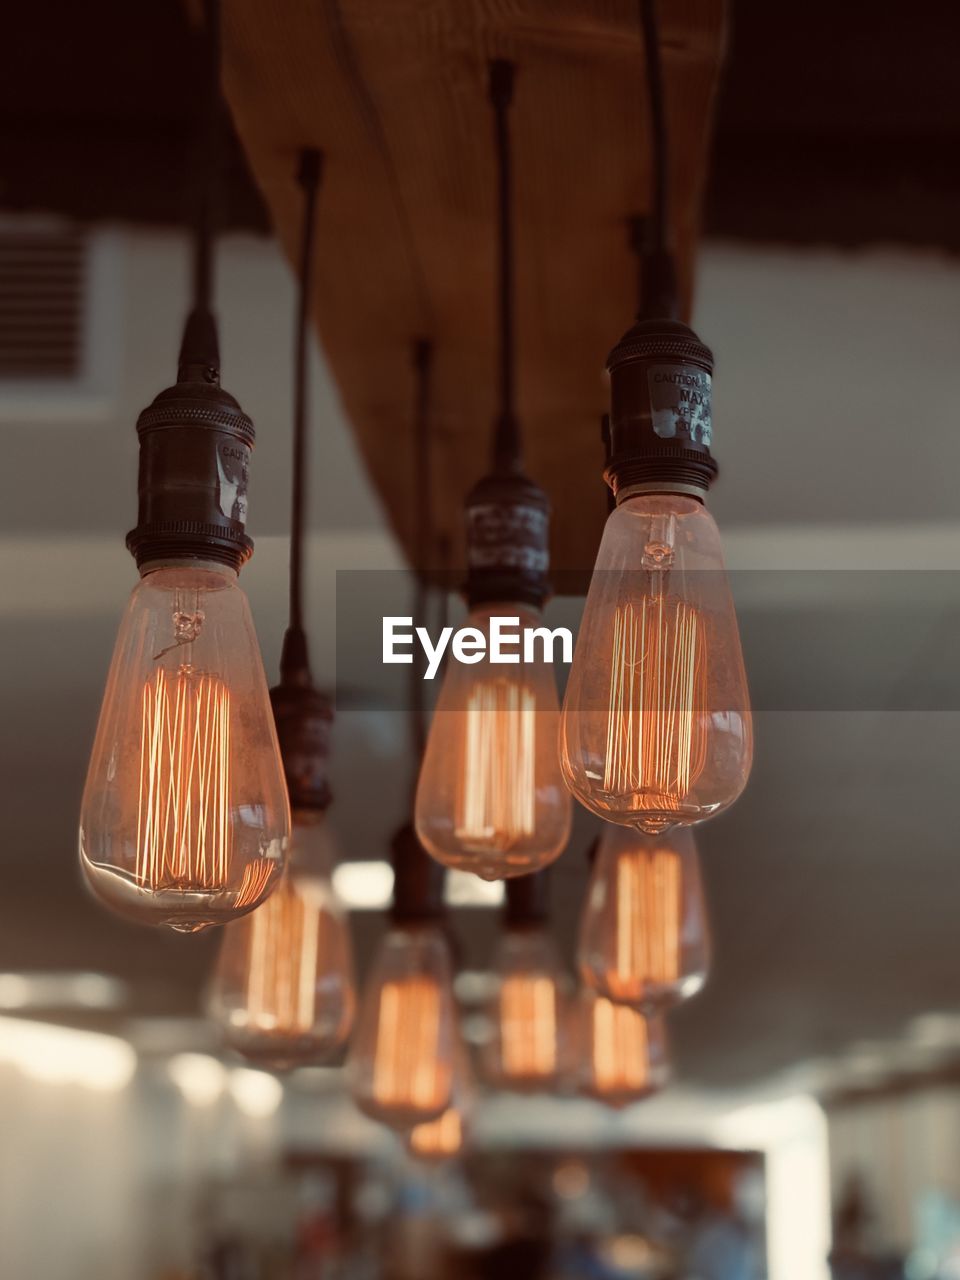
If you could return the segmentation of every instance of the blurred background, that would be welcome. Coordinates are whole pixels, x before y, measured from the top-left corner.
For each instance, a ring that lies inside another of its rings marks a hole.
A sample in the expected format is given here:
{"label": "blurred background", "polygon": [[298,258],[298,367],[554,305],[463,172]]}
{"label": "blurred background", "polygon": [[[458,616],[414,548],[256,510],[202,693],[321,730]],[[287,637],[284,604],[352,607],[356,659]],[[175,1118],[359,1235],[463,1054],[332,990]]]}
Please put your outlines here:
{"label": "blurred background", "polygon": [[[11,63],[0,82],[0,419],[5,447],[0,525],[0,807],[4,829],[0,945],[0,1267],[9,1276],[109,1280],[524,1276],[732,1280],[960,1276],[960,969],[957,964],[958,587],[956,358],[960,333],[960,114],[954,86],[960,25],[954,6],[730,4],[695,263],[693,323],[718,356],[714,417],[722,477],[711,497],[731,569],[756,707],[757,761],[744,799],[699,836],[715,960],[705,991],[671,1017],[674,1080],[662,1094],[619,1111],[580,1097],[479,1092],[463,1158],[440,1165],[419,1161],[352,1106],[336,1062],[278,1077],[225,1055],[203,1009],[219,938],[166,936],[109,918],[81,888],[75,820],[119,612],[136,576],[122,537],[135,520],[136,414],[170,379],[189,287],[187,164],[197,103],[189,68],[198,56],[187,10],[168,0],[91,8],[16,5],[7,22]],[[226,385],[258,424],[248,521],[257,552],[243,572],[269,677],[276,671],[285,618],[294,279],[236,137],[225,153],[217,295]],[[336,571],[404,569],[407,558],[318,344],[314,345],[308,611],[318,683],[336,687]],[[408,816],[411,763],[406,718],[380,709],[377,690],[340,686],[332,761],[333,825],[361,977],[385,922],[390,837]],[[448,884],[462,1013],[477,1042],[501,910],[499,889],[466,877]],[[551,882],[552,929],[570,973],[595,824],[582,810]],[[582,426],[596,450],[596,505],[603,510],[596,417]],[[564,596],[550,605],[553,619],[575,617],[579,601]]]}

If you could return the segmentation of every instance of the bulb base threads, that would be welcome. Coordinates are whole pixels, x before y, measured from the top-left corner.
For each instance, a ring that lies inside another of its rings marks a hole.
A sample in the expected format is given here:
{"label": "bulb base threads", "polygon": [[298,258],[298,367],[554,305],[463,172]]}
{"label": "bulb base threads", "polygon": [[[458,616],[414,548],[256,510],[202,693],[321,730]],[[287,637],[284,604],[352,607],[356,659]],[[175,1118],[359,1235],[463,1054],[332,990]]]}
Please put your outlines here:
{"label": "bulb base threads", "polygon": [[712,353],[689,327],[675,319],[640,319],[611,351],[607,363],[611,393],[607,464],[603,475],[619,502],[638,492],[680,492],[703,498],[719,471],[710,451],[712,436],[711,405]]}
{"label": "bulb base threads", "polygon": [[551,592],[548,579],[550,503],[544,491],[520,471],[510,472],[503,470],[487,475],[475,485],[466,499],[466,535],[468,572],[464,591],[470,608],[486,603],[509,601],[528,604],[540,609]]}
{"label": "bulb base threads", "polygon": [[253,545],[245,530],[249,461],[255,438],[254,425],[233,397],[219,386],[217,365],[181,364],[181,380],[161,393],[140,415],[136,425],[140,444],[138,489],[139,503],[137,526],[127,535],[126,544],[140,568],[149,562],[200,559],[222,563],[238,571],[252,553]]}

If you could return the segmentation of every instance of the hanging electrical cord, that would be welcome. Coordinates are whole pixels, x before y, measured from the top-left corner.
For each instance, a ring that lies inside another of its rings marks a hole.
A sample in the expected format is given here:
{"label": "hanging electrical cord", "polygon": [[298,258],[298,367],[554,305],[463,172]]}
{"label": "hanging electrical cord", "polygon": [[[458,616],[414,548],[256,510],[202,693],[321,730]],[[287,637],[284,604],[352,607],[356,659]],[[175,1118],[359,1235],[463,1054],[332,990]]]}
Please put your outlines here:
{"label": "hanging electrical cord", "polygon": [[[415,508],[414,567],[414,625],[425,626],[429,591],[428,580],[432,550],[433,524],[431,451],[429,405],[433,350],[430,341],[423,339],[414,342],[412,363],[415,377],[413,483]],[[424,653],[420,648],[411,667],[411,735],[415,762],[414,787],[426,741],[426,712],[424,690]]]}
{"label": "hanging electrical cord", "polygon": [[[429,340],[419,339],[413,343],[412,364],[414,375],[413,419],[413,483],[416,508],[413,577],[414,584],[413,621],[415,626],[425,626],[429,593],[429,568],[434,538],[431,451],[431,425],[430,400],[433,348]],[[423,849],[412,823],[407,822],[395,833],[392,843],[392,857],[395,875],[392,917],[395,924],[420,923],[439,920],[443,917],[444,869],[432,860]],[[421,660],[416,658],[410,669],[409,727],[413,761],[412,783],[415,790],[426,739],[425,685]]]}
{"label": "hanging electrical cord", "polygon": [[665,107],[665,95],[656,0],[639,0],[639,17],[643,37],[649,122],[648,137],[652,180],[649,217],[632,220],[630,232],[631,244],[640,256],[640,292],[639,319],[659,317],[677,318],[678,304],[675,263],[670,247],[669,218],[669,153]]}
{"label": "hanging electrical cord", "polygon": [[217,328],[212,306],[214,264],[213,245],[216,230],[219,187],[219,159],[223,109],[220,84],[222,46],[222,20],[220,0],[203,0],[204,22],[202,60],[202,85],[194,176],[196,212],[194,226],[192,276],[192,305],[184,330],[178,364],[178,381],[200,380],[215,383],[219,381],[220,364]]}
{"label": "hanging electrical cord", "polygon": [[492,464],[494,471],[512,473],[522,471],[521,442],[515,404],[514,276],[512,222],[512,173],[509,119],[509,110],[513,99],[514,69],[513,63],[500,59],[490,63],[489,96],[493,111],[493,128],[497,175],[497,214],[499,255],[498,272],[499,393],[500,409],[494,434]]}
{"label": "hanging electrical cord", "polygon": [[548,593],[549,502],[543,490],[523,472],[521,428],[516,410],[516,342],[514,280],[513,188],[509,112],[513,99],[515,68],[512,62],[497,58],[489,63],[488,96],[492,111],[497,184],[497,219],[498,286],[496,309],[498,336],[498,406],[491,437],[491,471],[474,486],[466,500],[468,579],[465,592],[471,610],[487,601],[518,601],[541,607]]}
{"label": "hanging electrical cord", "polygon": [[309,650],[303,614],[303,573],[307,494],[308,442],[309,334],[315,255],[317,208],[323,165],[322,153],[314,148],[304,148],[299,155],[297,178],[303,196],[295,328],[294,366],[291,523],[289,570],[289,620],[283,643],[279,684],[270,691],[292,809],[326,809],[331,799],[327,771],[330,726],[334,715],[328,698],[314,686],[310,669]]}
{"label": "hanging electrical cord", "polygon": [[303,213],[299,263],[294,366],[294,413],[289,588],[289,631],[303,637],[303,659],[307,673],[302,598],[302,575],[305,508],[305,479],[307,467],[307,402],[309,387],[309,324],[315,251],[316,212],[322,171],[322,155],[318,149],[306,148],[301,152],[297,179],[303,194]]}

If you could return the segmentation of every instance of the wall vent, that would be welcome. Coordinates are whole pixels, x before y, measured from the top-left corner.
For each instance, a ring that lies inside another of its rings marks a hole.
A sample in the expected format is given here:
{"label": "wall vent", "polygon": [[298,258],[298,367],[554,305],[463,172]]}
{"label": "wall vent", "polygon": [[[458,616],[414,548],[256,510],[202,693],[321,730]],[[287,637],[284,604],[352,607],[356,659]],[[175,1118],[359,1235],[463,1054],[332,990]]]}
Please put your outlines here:
{"label": "wall vent", "polygon": [[75,228],[43,229],[4,227],[0,229],[0,381],[28,382],[75,380],[83,374],[88,258],[86,237]]}

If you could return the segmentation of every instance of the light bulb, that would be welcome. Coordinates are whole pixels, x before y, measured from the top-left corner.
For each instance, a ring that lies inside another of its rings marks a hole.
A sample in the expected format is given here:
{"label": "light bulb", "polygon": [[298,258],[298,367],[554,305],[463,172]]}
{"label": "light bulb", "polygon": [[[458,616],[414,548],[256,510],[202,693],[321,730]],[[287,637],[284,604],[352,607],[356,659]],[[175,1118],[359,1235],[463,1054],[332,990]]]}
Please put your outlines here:
{"label": "light bulb", "polygon": [[710,818],[733,803],[745,787],[752,759],[751,717],[735,612],[724,569],[717,526],[706,508],[693,497],[659,493],[628,497],[609,515],[584,609],[561,718],[561,763],[568,786],[583,805],[608,821],[635,825],[649,833]]}
{"label": "light bulb", "polygon": [[405,1130],[423,1122],[438,1119],[449,1106],[453,1095],[457,1033],[449,947],[437,925],[409,923],[392,927],[383,940],[366,984],[348,1059],[348,1077],[354,1101],[365,1114],[392,1127]]}
{"label": "light bulb", "polygon": [[415,816],[417,834],[432,856],[448,867],[470,871],[488,880],[528,874],[552,862],[563,851],[570,832],[571,808],[556,756],[559,704],[552,669],[537,648],[538,660],[510,665],[492,664],[488,656],[492,617],[519,617],[520,634],[540,624],[540,614],[522,603],[477,607],[467,621],[487,639],[483,661],[469,665],[451,659],[433,716],[417,790]]}
{"label": "light bulb", "polygon": [[288,868],[275,891],[255,911],[226,927],[212,989],[211,1014],[221,1027],[226,1045],[256,1064],[279,1070],[326,1060],[346,1042],[353,1020],[355,1004],[352,949],[348,922],[329,879],[334,860],[329,826],[320,810],[295,810]]}
{"label": "light bulb", "polygon": [[580,928],[578,962],[583,980],[599,994],[649,1012],[666,1008],[696,994],[706,981],[710,959],[710,936],[696,848],[691,830],[679,828],[659,836],[648,836],[634,830],[607,824],[596,853]]}
{"label": "light bulb", "polygon": [[451,1106],[438,1119],[416,1125],[410,1132],[406,1141],[408,1151],[419,1159],[432,1162],[449,1159],[459,1154],[464,1144],[465,1128],[463,1115],[457,1107]]}
{"label": "light bulb", "polygon": [[662,1088],[668,1082],[670,1071],[664,1020],[660,1015],[649,1017],[625,1005],[617,1004],[585,988],[580,997],[580,1029],[581,1033],[580,1076],[581,1091],[613,1107],[620,1107],[642,1099]]}
{"label": "light bulb", "polygon": [[270,893],[280,876],[290,824],[287,796],[264,674],[248,605],[233,570],[212,564],[180,564],[146,573],[133,591],[120,628],[107,683],[83,798],[79,840],[81,866],[91,890],[105,905],[130,918],[189,932],[231,919],[253,909]]}
{"label": "light bulb", "polygon": [[498,982],[489,1007],[491,1037],[484,1049],[485,1075],[498,1087],[522,1092],[554,1089],[560,1084],[568,1064],[570,1001],[569,983],[549,933],[542,927],[509,928],[500,936],[494,966]]}

